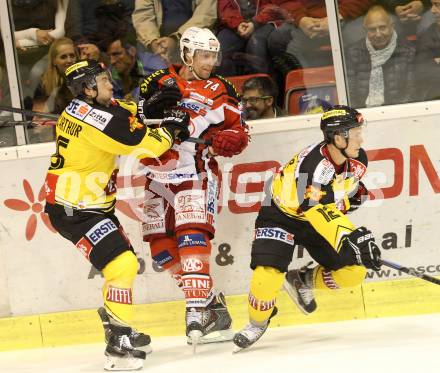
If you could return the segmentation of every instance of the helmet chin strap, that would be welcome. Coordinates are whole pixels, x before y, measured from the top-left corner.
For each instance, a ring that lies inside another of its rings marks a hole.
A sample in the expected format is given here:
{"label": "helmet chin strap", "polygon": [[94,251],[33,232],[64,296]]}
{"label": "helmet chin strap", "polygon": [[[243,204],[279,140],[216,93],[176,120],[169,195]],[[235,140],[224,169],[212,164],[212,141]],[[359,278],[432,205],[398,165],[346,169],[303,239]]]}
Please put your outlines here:
{"label": "helmet chin strap", "polygon": [[345,147],[341,148],[337,146],[335,142],[334,138],[333,136],[332,142],[334,146],[338,149],[345,158],[350,158],[350,157],[346,152],[347,147],[348,149],[349,142],[349,138],[345,138],[346,142],[346,143]]}
{"label": "helmet chin strap", "polygon": [[195,71],[192,66],[188,65],[189,70],[190,70],[197,80],[204,80],[203,78],[199,77]]}

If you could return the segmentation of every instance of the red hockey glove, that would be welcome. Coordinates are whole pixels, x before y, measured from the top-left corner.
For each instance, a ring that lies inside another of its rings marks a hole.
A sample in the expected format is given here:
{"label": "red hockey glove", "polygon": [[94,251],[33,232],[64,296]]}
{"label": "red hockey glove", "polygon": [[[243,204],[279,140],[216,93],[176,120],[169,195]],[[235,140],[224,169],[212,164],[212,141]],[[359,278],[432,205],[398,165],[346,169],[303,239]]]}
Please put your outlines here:
{"label": "red hockey glove", "polygon": [[248,136],[246,132],[239,130],[228,129],[218,132],[214,137],[212,141],[212,145],[214,152],[218,155],[226,157],[231,157],[240,153],[245,149],[248,143]]}

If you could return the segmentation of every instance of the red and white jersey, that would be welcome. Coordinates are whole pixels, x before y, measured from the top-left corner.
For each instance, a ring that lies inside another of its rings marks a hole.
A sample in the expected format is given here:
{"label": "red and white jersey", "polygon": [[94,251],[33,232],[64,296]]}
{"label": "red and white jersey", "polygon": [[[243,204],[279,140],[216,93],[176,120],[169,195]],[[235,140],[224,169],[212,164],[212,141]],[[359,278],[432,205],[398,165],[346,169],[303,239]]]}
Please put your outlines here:
{"label": "red and white jersey", "polygon": [[[242,112],[238,94],[233,85],[222,77],[215,75],[206,80],[199,80],[187,81],[180,77],[173,66],[167,69],[159,70],[144,79],[140,87],[140,97],[147,99],[155,92],[167,86],[177,86],[183,95],[179,106],[184,109],[190,114],[190,137],[211,140],[216,132],[229,129],[247,132],[246,126],[242,121]],[[145,159],[141,161],[147,168],[147,177],[160,182],[177,184],[189,180],[198,180],[201,173],[205,173],[209,170],[218,175],[218,165],[214,158],[208,156],[208,149],[206,145],[189,142],[182,142],[176,141],[172,148],[158,159]]]}

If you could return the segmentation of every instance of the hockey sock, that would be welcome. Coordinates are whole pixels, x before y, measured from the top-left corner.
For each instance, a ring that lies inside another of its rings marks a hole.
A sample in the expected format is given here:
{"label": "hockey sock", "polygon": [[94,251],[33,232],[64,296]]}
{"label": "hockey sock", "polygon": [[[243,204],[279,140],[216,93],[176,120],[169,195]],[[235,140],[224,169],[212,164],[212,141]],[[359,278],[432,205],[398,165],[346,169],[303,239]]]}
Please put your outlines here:
{"label": "hockey sock", "polygon": [[266,266],[257,266],[253,273],[253,275],[250,286],[250,291],[248,299],[248,308],[250,320],[257,325],[261,325],[266,323],[272,313],[276,300],[284,279],[284,274],[278,270],[274,268]]}
{"label": "hockey sock", "polygon": [[117,321],[124,325],[130,325],[133,319],[132,294],[132,285],[138,270],[138,262],[135,254],[131,251],[125,251],[110,262],[105,266],[102,272],[106,281],[103,287],[103,294],[104,302],[107,312]]}
{"label": "hockey sock", "polygon": [[211,251],[211,245],[207,233],[201,230],[193,229],[187,229],[176,232],[179,254],[181,258],[182,274],[181,278],[187,307],[206,307],[212,300],[215,294],[211,291],[212,287],[212,279],[209,272],[209,263]]}
{"label": "hockey sock", "polygon": [[366,274],[366,269],[362,266],[353,265],[349,266],[346,266],[338,270],[325,270],[323,266],[319,266],[315,268],[314,277],[314,284],[316,289],[335,289],[347,287],[352,287],[361,284],[364,279]]}
{"label": "hockey sock", "polygon": [[181,278],[182,272],[180,254],[179,256],[177,245],[177,241],[175,237],[164,237],[155,239],[150,242],[150,248],[152,259],[160,266],[167,270],[174,279],[178,287],[182,286]]}

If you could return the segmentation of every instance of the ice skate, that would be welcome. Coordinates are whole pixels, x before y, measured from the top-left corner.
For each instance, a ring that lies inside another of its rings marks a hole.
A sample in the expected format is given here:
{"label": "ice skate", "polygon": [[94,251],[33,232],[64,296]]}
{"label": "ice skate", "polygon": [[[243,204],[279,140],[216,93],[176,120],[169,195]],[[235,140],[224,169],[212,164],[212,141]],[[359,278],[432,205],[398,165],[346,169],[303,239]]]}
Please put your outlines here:
{"label": "ice skate", "polygon": [[[152,351],[151,344],[150,346],[151,340],[150,336],[139,332],[132,328],[131,327],[131,331],[129,335],[130,342],[132,346],[136,349],[143,351],[147,354],[150,354]],[[102,321],[105,333],[105,342],[108,343],[112,334],[110,326],[110,321],[111,323],[110,317],[103,306],[98,309],[98,313]]]}
{"label": "ice skate", "polygon": [[[207,307],[202,318],[203,324],[203,336],[198,341],[199,344],[215,343],[229,341],[233,339],[234,335],[232,328],[232,319],[227,309],[224,293],[220,292]],[[191,338],[188,338],[187,344],[192,344]]]}
{"label": "ice skate", "polygon": [[315,269],[305,266],[298,270],[291,270],[287,272],[284,284],[284,288],[290,297],[302,312],[307,315],[315,311],[317,306],[314,296],[313,273]]}
{"label": "ice skate", "polygon": [[251,346],[260,339],[267,329],[270,323],[271,318],[277,314],[277,307],[274,308],[270,317],[265,324],[259,325],[249,322],[242,330],[235,334],[233,341],[235,345],[233,349],[233,353],[236,353]]}
{"label": "ice skate", "polygon": [[145,351],[140,350],[133,347],[130,341],[131,328],[129,327],[118,326],[110,324],[110,329],[109,338],[105,352],[105,357],[104,370],[113,371],[137,370],[142,369],[146,355]]}

